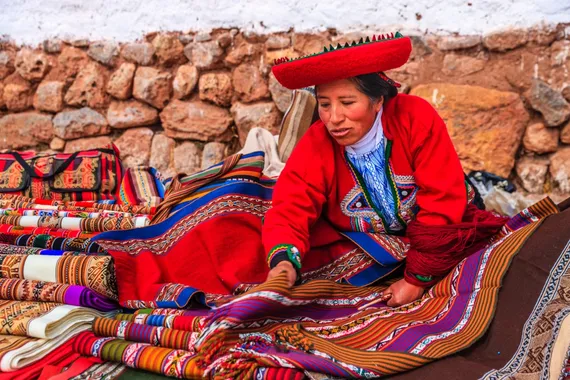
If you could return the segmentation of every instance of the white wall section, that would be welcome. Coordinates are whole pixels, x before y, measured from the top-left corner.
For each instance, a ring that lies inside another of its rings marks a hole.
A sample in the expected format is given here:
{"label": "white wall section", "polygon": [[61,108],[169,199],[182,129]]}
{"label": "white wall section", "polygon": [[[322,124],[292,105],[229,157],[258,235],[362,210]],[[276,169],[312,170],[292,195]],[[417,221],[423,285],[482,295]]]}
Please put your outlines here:
{"label": "white wall section", "polygon": [[446,34],[450,33],[469,34],[481,34],[509,27],[527,27],[542,23],[551,24],[570,21],[570,0],[398,0],[384,1],[358,0],[161,0],[0,0],[0,36],[5,36],[20,44],[35,44],[52,37],[68,38],[109,39],[128,41],[139,39],[146,33],[156,31],[198,31],[221,27],[235,27],[260,33],[283,31],[293,28],[297,31],[315,31],[333,27],[340,31],[368,29],[379,32],[397,29],[410,32]]}

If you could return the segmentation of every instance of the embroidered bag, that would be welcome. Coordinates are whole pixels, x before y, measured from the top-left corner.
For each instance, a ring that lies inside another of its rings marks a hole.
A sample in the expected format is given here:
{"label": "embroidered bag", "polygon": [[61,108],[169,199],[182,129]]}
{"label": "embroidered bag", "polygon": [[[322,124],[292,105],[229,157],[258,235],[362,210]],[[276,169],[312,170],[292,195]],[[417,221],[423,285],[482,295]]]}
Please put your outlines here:
{"label": "embroidered bag", "polygon": [[107,149],[95,149],[77,152],[70,154],[62,153],[50,154],[31,151],[21,152],[6,152],[0,154],[0,194],[8,194],[21,195],[32,198],[75,201],[84,200],[113,200],[117,199],[123,175],[123,169],[117,149],[114,145]]}

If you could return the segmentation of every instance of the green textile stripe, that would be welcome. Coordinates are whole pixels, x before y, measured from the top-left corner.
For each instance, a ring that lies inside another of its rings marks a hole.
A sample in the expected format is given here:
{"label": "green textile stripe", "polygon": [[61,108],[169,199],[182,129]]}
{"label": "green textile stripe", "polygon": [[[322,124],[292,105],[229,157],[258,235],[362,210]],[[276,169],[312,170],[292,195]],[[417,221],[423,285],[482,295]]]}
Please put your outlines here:
{"label": "green textile stripe", "polygon": [[134,321],[136,316],[135,314],[126,314],[120,313],[115,315],[115,319],[121,321]]}
{"label": "green textile stripe", "polygon": [[46,234],[42,234],[34,237],[31,237],[33,245],[31,246],[38,248],[48,248],[46,245],[49,239],[50,241],[51,237],[51,236]]}
{"label": "green textile stripe", "polygon": [[122,361],[123,354],[128,347],[133,342],[120,341],[119,339],[104,343],[101,353],[101,358],[104,360],[108,360],[118,362]]}
{"label": "green textile stripe", "polygon": [[173,378],[141,370],[134,369],[126,367],[126,369],[117,377],[115,377],[115,380],[156,380],[171,379]]}

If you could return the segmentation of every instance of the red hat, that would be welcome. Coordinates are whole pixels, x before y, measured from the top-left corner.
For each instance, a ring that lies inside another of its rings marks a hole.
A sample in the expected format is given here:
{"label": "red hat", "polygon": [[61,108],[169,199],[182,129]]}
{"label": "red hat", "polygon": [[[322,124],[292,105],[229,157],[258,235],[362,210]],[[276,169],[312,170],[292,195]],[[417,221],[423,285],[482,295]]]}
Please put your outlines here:
{"label": "red hat", "polygon": [[283,58],[276,60],[272,70],[277,80],[285,87],[291,89],[298,89],[365,74],[384,71],[400,67],[406,63],[412,50],[411,40],[398,32],[395,34],[374,36],[365,40],[361,38],[359,42],[347,43],[343,46],[338,44],[336,48],[331,45],[328,50],[326,46],[322,52],[295,59]]}

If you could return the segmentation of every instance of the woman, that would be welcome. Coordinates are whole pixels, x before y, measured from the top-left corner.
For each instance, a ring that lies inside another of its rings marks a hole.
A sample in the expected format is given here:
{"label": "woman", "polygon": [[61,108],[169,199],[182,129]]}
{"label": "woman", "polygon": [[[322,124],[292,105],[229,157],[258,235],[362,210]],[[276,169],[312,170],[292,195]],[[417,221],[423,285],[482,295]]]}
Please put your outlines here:
{"label": "woman", "polygon": [[291,282],[325,279],[361,286],[375,283],[400,269],[406,258],[404,279],[394,283],[384,292],[390,306],[401,305],[417,299],[467,255],[479,249],[505,222],[468,204],[468,191],[460,163],[442,120],[427,102],[417,97],[397,93],[396,84],[380,72],[404,65],[411,51],[410,39],[397,35],[387,39],[363,41],[297,60],[284,60],[273,68],[276,77],[286,88],[316,87],[320,119],[306,133],[294,150],[276,184],[261,175],[263,154],[235,155],[200,173],[174,180],[150,227],[124,232],[106,232],[94,238],[114,256],[121,305],[129,307],[184,307],[201,291],[211,294],[237,294],[284,271]]}
{"label": "woman", "polygon": [[[315,84],[320,119],[309,129],[293,152],[277,182],[273,196],[273,208],[267,212],[262,232],[263,243],[268,254],[269,280],[284,270],[292,284],[298,279],[311,247],[311,230],[319,219],[324,219],[337,231],[396,235],[410,239],[411,247],[407,255],[405,278],[392,284],[384,293],[389,306],[404,305],[421,297],[426,287],[434,284],[468,254],[478,248],[504,224],[504,220],[468,205],[468,193],[461,165],[443,121],[431,105],[421,98],[397,93],[397,84],[384,75],[382,71],[395,68],[405,63],[411,50],[410,40],[398,34],[389,38],[355,43],[303,59],[282,61],[273,67],[275,76],[285,86],[293,89]],[[374,255],[373,248],[366,253]]]}

